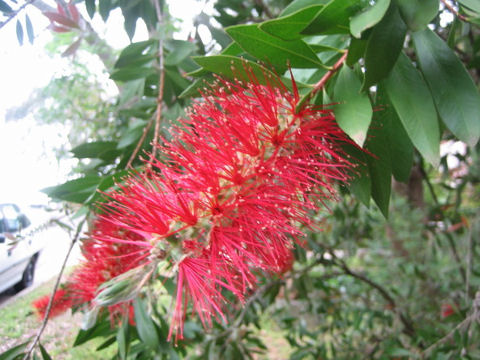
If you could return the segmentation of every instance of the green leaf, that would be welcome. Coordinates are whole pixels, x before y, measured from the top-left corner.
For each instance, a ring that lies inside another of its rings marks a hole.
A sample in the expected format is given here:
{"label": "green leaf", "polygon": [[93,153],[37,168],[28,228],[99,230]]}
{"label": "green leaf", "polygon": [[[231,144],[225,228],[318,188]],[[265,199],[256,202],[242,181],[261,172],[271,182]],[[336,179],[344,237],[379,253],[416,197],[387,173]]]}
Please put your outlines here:
{"label": "green leaf", "polygon": [[365,153],[355,146],[351,144],[349,144],[344,147],[344,151],[350,156],[349,159],[351,161],[356,165],[352,178],[349,182],[349,189],[365,206],[369,207],[371,194],[372,190],[371,189],[371,179],[368,167],[367,155]]}
{"label": "green leaf", "polygon": [[141,67],[137,67],[131,66],[133,67],[128,67],[122,68],[118,70],[113,71],[110,77],[112,80],[125,82],[138,79],[147,78],[148,76],[156,74],[156,70],[153,68]]}
{"label": "green leaf", "polygon": [[6,3],[2,0],[0,0],[0,11],[7,14],[13,12],[12,8]]}
{"label": "green leaf", "polygon": [[133,43],[124,48],[120,54],[114,66],[116,68],[126,67],[124,66],[131,65],[136,66],[140,64],[139,59],[147,60],[151,60],[156,56],[153,54],[151,54],[152,45],[155,43],[154,40],[147,40],[145,41]]}
{"label": "green leaf", "polygon": [[285,41],[270,35],[259,29],[258,25],[254,24],[252,25],[238,25],[227,28],[226,31],[246,52],[265,62],[284,69],[288,64],[294,68],[316,68],[323,65],[311,48],[303,40]]}
{"label": "green leaf", "polygon": [[94,324],[95,325],[87,330],[79,330],[74,342],[73,347],[79,346],[89,341],[94,338],[98,337],[102,337],[104,338],[112,334],[115,330],[112,329],[110,322],[108,318],[104,316],[101,320]]}
{"label": "green leaf", "polygon": [[23,358],[18,356],[23,355],[24,351],[27,350],[27,345],[29,344],[30,340],[29,341],[13,347],[0,354],[0,360],[13,360]]}
{"label": "green leaf", "polygon": [[459,3],[464,6],[474,11],[479,14],[480,14],[480,2],[477,0],[458,0]]}
{"label": "green leaf", "polygon": [[323,8],[306,28],[302,32],[302,34],[309,35],[326,34],[349,33],[349,18],[361,9],[360,2],[357,0],[330,0]]}
{"label": "green leaf", "polygon": [[291,14],[296,12],[304,8],[314,5],[324,5],[330,1],[331,0],[294,0],[286,7],[284,9],[280,14],[280,17],[284,17]]}
{"label": "green leaf", "polygon": [[441,118],[450,131],[461,140],[473,146],[477,143],[480,137],[480,95],[476,86],[463,64],[443,40],[430,30],[426,30],[412,34],[420,67],[432,94],[436,107]]}
{"label": "green leaf", "polygon": [[17,20],[16,25],[16,30],[17,40],[22,47],[24,38],[24,33],[22,25],[19,20]]}
{"label": "green leaf", "polygon": [[117,148],[117,143],[112,141],[99,141],[95,142],[85,143],[78,146],[71,150],[74,156],[78,158],[96,158],[103,159],[103,155]]}
{"label": "green leaf", "polygon": [[366,146],[367,150],[374,156],[368,156],[368,165],[370,173],[371,183],[372,197],[384,216],[388,219],[389,204],[391,189],[391,185],[392,169],[391,165],[392,161],[390,151],[390,146],[386,131],[382,128],[389,128],[388,118],[383,113],[379,117],[374,119],[368,135],[368,140]]}
{"label": "green leaf", "polygon": [[439,0],[397,0],[400,12],[403,19],[409,28],[413,31],[417,31],[422,29],[426,27],[430,22],[437,14],[439,10]]}
{"label": "green leaf", "polygon": [[365,78],[363,86],[364,90],[377,83],[388,75],[395,64],[403,47],[404,41],[406,34],[406,26],[401,18],[397,7],[391,4],[386,14],[380,22],[373,29],[369,37],[365,53]]}
{"label": "green leaf", "polygon": [[390,0],[378,0],[374,5],[368,8],[364,11],[355,15],[350,21],[350,30],[351,34],[357,38],[360,38],[363,31],[374,26],[382,19],[386,12],[390,4]]}
{"label": "green leaf", "polygon": [[101,180],[101,177],[97,176],[85,176],[85,177],[65,182],[64,184],[46,188],[41,191],[46,194],[53,199],[66,201],[78,203],[82,203],[92,195],[96,191],[97,187]]}
{"label": "green leaf", "polygon": [[391,158],[392,173],[396,180],[404,183],[408,182],[413,162],[414,150],[413,145],[386,94],[384,87],[380,84],[378,87],[376,105],[384,118],[388,120],[388,126],[385,130],[387,134]]}
{"label": "green leaf", "polygon": [[302,9],[290,15],[267,21],[260,24],[260,29],[276,37],[286,40],[295,40],[301,38],[300,32],[311,22],[323,7],[323,5],[314,5]]}
{"label": "green leaf", "polygon": [[27,33],[28,38],[30,43],[33,44],[34,40],[34,32],[32,24],[30,19],[28,15],[26,13],[25,18],[25,22]]}
{"label": "green leaf", "polygon": [[347,66],[343,66],[336,81],[334,89],[334,101],[337,103],[334,108],[335,117],[341,129],[347,133],[360,147],[364,143],[371,120],[373,112],[369,98],[366,93],[360,93],[362,84],[355,72]]}
{"label": "green leaf", "polygon": [[177,65],[190,55],[196,50],[196,45],[189,41],[175,40],[171,40],[167,42],[165,47],[171,51],[165,58],[165,65],[173,66]]}
{"label": "green leaf", "polygon": [[348,49],[348,53],[346,61],[347,66],[353,67],[353,65],[357,63],[364,55],[366,48],[367,42],[368,41],[359,39],[353,38],[351,38],[351,41]]}
{"label": "green leaf", "polygon": [[130,342],[129,335],[129,322],[128,317],[124,317],[124,318],[121,325],[118,330],[116,337],[118,346],[118,350],[120,357],[122,360],[126,359],[128,354]]}
{"label": "green leaf", "polygon": [[42,357],[43,360],[52,360],[52,358],[51,357],[41,343],[40,345],[39,343],[39,346]]}
{"label": "green leaf", "polygon": [[110,12],[112,8],[112,0],[99,0],[99,12],[104,22],[106,22],[109,16]]}
{"label": "green leaf", "polygon": [[96,7],[95,0],[85,0],[85,4],[88,15],[89,15],[90,19],[92,19],[95,13],[96,9]]}
{"label": "green leaf", "polygon": [[405,54],[401,53],[400,57],[391,72],[388,78],[384,80],[385,91],[410,139],[415,146],[424,157],[428,161],[436,167],[439,163],[439,142],[440,136],[436,109],[430,92],[421,75]]}
{"label": "green leaf", "polygon": [[152,318],[147,314],[145,306],[141,299],[137,298],[134,302],[135,321],[136,323],[138,333],[141,340],[152,349],[158,348],[159,342],[156,329],[154,324]]}

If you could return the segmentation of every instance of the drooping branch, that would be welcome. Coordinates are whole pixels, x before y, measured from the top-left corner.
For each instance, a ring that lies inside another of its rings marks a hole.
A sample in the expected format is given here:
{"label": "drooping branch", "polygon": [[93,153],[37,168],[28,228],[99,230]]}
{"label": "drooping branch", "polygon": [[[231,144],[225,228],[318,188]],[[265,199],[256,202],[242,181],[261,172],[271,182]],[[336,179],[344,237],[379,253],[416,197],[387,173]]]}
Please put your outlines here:
{"label": "drooping branch", "polygon": [[39,342],[45,328],[48,322],[51,309],[53,304],[54,296],[58,289],[64,271],[68,260],[75,244],[77,243],[79,237],[86,219],[85,217],[78,225],[76,232],[70,244],[70,246],[64,259],[62,266],[58,275],[50,297],[49,302],[47,306],[44,318],[40,327],[33,341],[30,345],[23,359],[24,360],[30,360],[32,353]]}
{"label": "drooping branch", "polygon": [[[164,45],[163,40],[163,34],[159,34],[158,52],[159,78],[159,87],[158,92],[156,113],[155,122],[154,134],[153,138],[152,151],[150,158],[152,161],[155,157],[159,138],[162,113],[162,109],[164,92],[164,78],[165,74],[164,63],[164,53],[163,49]],[[162,31],[163,21],[163,11],[160,6],[159,0],[153,0],[156,11],[158,23],[161,32]]]}

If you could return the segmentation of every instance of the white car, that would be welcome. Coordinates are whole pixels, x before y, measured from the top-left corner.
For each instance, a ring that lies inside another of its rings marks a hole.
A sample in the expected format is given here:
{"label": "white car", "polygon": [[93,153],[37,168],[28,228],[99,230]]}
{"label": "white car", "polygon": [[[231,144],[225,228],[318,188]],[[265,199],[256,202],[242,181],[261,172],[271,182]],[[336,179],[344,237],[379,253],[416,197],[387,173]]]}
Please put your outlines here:
{"label": "white car", "polygon": [[22,213],[17,205],[9,203],[5,204],[0,204],[0,293],[12,287],[19,291],[29,286],[33,283],[36,263],[41,250],[40,244],[34,240],[31,222],[26,215]]}

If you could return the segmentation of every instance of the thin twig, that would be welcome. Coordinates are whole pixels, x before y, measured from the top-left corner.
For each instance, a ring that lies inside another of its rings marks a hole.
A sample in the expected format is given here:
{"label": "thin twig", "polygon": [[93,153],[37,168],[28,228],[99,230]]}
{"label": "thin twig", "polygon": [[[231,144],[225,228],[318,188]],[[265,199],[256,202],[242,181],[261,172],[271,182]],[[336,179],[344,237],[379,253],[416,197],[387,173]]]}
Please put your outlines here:
{"label": "thin twig", "polygon": [[144,127],[142,135],[136,146],[129,159],[125,167],[127,169],[131,168],[131,166],[143,143],[153,123],[153,118],[151,118],[145,127]]}
{"label": "thin twig", "polygon": [[401,312],[393,298],[385,288],[368,278],[363,275],[356,272],[350,269],[346,263],[342,260],[337,258],[332,251],[332,255],[335,260],[334,264],[340,267],[346,274],[364,282],[377,290],[380,294],[389,304],[398,316],[400,320],[404,326],[403,332],[411,337],[414,337],[416,333],[413,325],[411,321],[405,314]]}
{"label": "thin twig", "polygon": [[33,3],[36,0],[29,0],[21,6],[16,10],[9,15],[9,16],[4,22],[0,23],[0,29],[1,29],[14,18],[27,6]]}
{"label": "thin twig", "polygon": [[313,97],[314,93],[315,94],[323,88],[327,82],[341,67],[347,58],[348,52],[347,50],[340,58],[326,74],[322,77],[318,83],[314,86],[310,96]]}
{"label": "thin twig", "polygon": [[54,296],[59,286],[63,273],[72,250],[78,239],[80,235],[83,226],[87,218],[84,218],[77,227],[77,230],[71,242],[70,246],[66,255],[52,291],[42,324],[37,333],[33,341],[30,345],[27,352],[22,360],[29,360],[33,351],[40,340],[42,334],[48,322],[50,313],[53,303]]}
{"label": "thin twig", "polygon": [[432,352],[437,348],[453,338],[456,332],[462,332],[468,329],[472,322],[479,321],[480,311],[480,291],[477,291],[475,299],[472,306],[473,310],[471,314],[467,317],[446,335],[434,343],[424,350],[422,354],[422,358],[429,358]]}
{"label": "thin twig", "polygon": [[447,0],[441,0],[441,1],[444,5],[450,12],[461,20],[464,21],[468,21],[468,20],[465,16],[461,14],[450,4],[449,4]]}
{"label": "thin twig", "polygon": [[164,65],[163,36],[162,32],[163,20],[163,12],[160,7],[159,0],[153,0],[156,11],[159,26],[160,26],[158,57],[158,62],[160,74],[159,77],[159,91],[157,99],[157,107],[156,112],[154,134],[152,146],[152,152],[150,156],[150,160],[153,161],[155,157],[158,144],[162,112],[162,108],[164,92],[164,80],[165,72]]}
{"label": "thin twig", "polygon": [[[466,282],[466,270],[465,270],[459,255],[453,238],[451,234],[445,231],[445,234],[453,256],[457,264],[457,266],[463,281]],[[438,210],[442,213],[442,217],[445,217],[441,208],[440,203],[428,176],[423,166],[423,161],[419,167],[421,174],[427,185],[431,194],[433,200]],[[437,235],[436,231],[433,235]]]}

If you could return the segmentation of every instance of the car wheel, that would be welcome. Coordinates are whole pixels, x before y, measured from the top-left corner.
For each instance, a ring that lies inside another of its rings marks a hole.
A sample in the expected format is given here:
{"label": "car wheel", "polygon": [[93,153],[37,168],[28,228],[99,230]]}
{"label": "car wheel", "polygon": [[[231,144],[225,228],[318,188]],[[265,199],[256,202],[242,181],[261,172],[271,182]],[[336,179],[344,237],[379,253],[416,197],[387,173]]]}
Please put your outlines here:
{"label": "car wheel", "polygon": [[14,287],[16,291],[20,291],[32,285],[33,283],[35,270],[36,262],[36,256],[33,256],[30,260],[23,274],[22,279],[19,283],[17,283]]}

